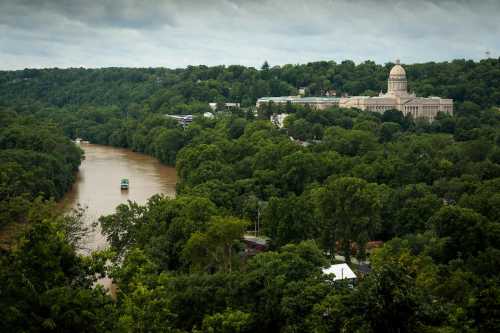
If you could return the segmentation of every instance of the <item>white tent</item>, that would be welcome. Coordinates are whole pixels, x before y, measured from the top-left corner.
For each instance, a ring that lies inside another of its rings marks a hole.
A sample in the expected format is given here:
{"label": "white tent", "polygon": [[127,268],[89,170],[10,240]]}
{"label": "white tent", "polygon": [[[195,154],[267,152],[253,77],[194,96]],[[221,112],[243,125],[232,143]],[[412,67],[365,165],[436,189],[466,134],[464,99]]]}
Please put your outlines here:
{"label": "white tent", "polygon": [[323,274],[334,274],[334,281],[342,280],[347,279],[355,279],[357,278],[355,274],[350,268],[347,264],[343,263],[341,264],[335,264],[330,266],[330,267],[323,269]]}

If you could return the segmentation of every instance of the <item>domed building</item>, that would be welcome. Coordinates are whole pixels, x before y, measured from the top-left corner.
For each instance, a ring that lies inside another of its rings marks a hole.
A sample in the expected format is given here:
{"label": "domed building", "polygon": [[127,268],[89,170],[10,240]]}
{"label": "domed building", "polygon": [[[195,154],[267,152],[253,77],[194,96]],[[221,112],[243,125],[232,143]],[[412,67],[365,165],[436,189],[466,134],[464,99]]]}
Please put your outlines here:
{"label": "domed building", "polygon": [[395,66],[391,70],[389,75],[388,84],[388,93],[391,93],[395,95],[407,94],[407,85],[406,72],[402,66],[400,65],[398,59]]}
{"label": "domed building", "polygon": [[357,108],[363,110],[382,113],[388,110],[395,109],[400,111],[405,115],[411,115],[414,119],[419,118],[431,121],[436,117],[439,112],[453,114],[453,99],[445,99],[438,97],[418,97],[414,94],[408,94],[406,72],[397,59],[395,66],[391,69],[388,80],[388,86],[387,93],[382,93],[377,97],[361,96],[357,96],[341,98],[339,102],[339,107],[348,108]]}

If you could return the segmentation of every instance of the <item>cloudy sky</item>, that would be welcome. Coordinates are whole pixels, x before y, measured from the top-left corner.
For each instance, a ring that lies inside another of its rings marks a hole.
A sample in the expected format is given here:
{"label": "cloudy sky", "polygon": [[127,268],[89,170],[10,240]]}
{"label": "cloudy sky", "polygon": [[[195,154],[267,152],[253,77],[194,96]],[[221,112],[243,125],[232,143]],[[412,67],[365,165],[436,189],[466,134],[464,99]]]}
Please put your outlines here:
{"label": "cloudy sky", "polygon": [[236,64],[259,66],[267,59],[271,65],[314,61],[351,59],[358,62],[370,59],[382,64],[400,57],[403,63],[448,60],[458,58],[482,59],[488,50],[493,57],[500,57],[500,0],[251,0],[0,0],[0,69],[20,69],[28,67],[101,67],[118,66],[141,67],[182,67],[199,64]]}

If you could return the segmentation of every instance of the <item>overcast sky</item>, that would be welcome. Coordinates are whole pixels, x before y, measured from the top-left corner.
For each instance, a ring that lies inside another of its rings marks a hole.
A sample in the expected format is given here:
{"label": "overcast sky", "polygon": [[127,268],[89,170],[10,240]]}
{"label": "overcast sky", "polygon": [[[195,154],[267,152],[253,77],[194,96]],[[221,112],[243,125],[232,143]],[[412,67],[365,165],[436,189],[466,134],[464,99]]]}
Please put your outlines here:
{"label": "overcast sky", "polygon": [[489,50],[493,57],[500,57],[500,0],[231,0],[72,0],[0,0],[0,69],[20,69],[28,67],[108,67],[112,66],[151,67],[161,66],[174,68],[200,64],[235,64],[259,66],[266,60],[272,65],[327,60],[341,61],[348,58],[358,62],[370,59],[382,64],[400,57],[403,63],[449,60],[457,58],[482,59]]}

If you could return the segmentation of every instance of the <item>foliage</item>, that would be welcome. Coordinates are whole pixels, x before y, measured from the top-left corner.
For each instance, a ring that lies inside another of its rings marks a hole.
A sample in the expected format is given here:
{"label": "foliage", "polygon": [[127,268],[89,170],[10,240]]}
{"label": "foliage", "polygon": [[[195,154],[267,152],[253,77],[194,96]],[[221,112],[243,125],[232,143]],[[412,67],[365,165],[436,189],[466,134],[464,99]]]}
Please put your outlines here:
{"label": "foliage", "polygon": [[108,330],[112,327],[114,319],[114,303],[101,287],[91,288],[97,277],[104,273],[104,261],[96,257],[84,258],[76,254],[74,246],[68,240],[65,225],[57,218],[44,213],[30,220],[31,227],[14,248],[0,254],[0,314],[3,328],[14,332],[27,331],[39,332],[54,331],[73,331],[100,332]]}
{"label": "foliage", "polygon": [[10,223],[17,222],[25,222],[32,202],[35,198],[40,197],[46,200],[53,199],[58,200],[69,190],[72,185],[83,155],[82,151],[71,142],[52,124],[44,122],[41,123],[30,117],[9,113],[4,114],[0,111],[2,115],[2,122],[6,125],[0,127],[0,229]]}
{"label": "foliage", "polygon": [[[433,123],[408,118],[394,109],[383,114],[334,108],[318,110],[292,105],[265,105],[255,114],[252,107],[258,97],[296,94],[298,87],[305,87],[308,94],[317,96],[335,90],[337,94],[373,93],[383,89],[390,64],[317,62],[304,65],[271,66],[266,62],[260,70],[238,66],[193,66],[183,69],[53,69],[0,72],[0,149],[0,222],[25,221],[32,224],[16,247],[2,252],[0,259],[0,315],[7,330],[16,331],[268,332],[499,332],[500,248],[500,127],[499,58],[476,62],[463,60],[405,66],[415,93],[455,98],[455,115],[439,115]],[[156,156],[161,162],[176,165],[178,176],[177,199],[154,195],[144,206],[131,202],[119,206],[113,214],[100,218],[100,226],[110,245],[110,253],[84,257],[74,253],[83,234],[78,214],[61,219],[44,201],[52,197],[57,200],[70,188],[83,153],[62,135],[135,150]],[[352,285],[326,278],[321,271],[333,261],[335,253],[370,261],[372,271]],[[243,234],[257,229],[270,239],[270,250],[250,257],[241,242]],[[106,262],[112,266],[108,273],[119,287],[114,302],[99,288],[91,288],[97,276],[105,272]],[[185,128],[164,114],[195,114],[194,121]],[[289,113],[283,129],[276,128],[267,120],[272,113]],[[365,245],[372,240],[384,241],[384,247],[369,252]],[[213,119],[200,116],[209,110],[208,102],[218,103]],[[241,102],[241,110],[222,110],[225,102]]]}
{"label": "foliage", "polygon": [[336,247],[337,241],[340,245],[341,252],[345,257],[348,263],[350,261],[351,248],[353,241],[357,243],[362,257],[364,257],[364,249],[367,242],[372,239],[379,228],[382,196],[383,189],[375,184],[370,184],[361,179],[349,177],[344,177],[336,179],[328,184],[318,195],[318,205],[325,222],[323,237],[323,246],[333,255],[336,251]]}
{"label": "foliage", "polygon": [[183,255],[193,266],[197,266],[203,268],[208,268],[209,271],[213,269],[218,269],[224,272],[232,272],[233,261],[237,261],[237,253],[234,248],[237,246],[237,242],[242,238],[246,228],[247,222],[238,219],[227,217],[214,217],[210,222],[205,233],[196,232],[191,235],[183,250]]}

